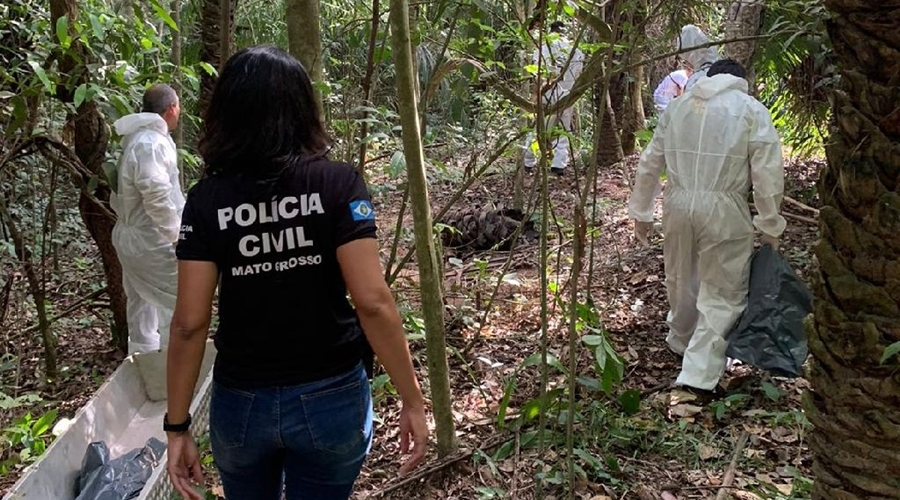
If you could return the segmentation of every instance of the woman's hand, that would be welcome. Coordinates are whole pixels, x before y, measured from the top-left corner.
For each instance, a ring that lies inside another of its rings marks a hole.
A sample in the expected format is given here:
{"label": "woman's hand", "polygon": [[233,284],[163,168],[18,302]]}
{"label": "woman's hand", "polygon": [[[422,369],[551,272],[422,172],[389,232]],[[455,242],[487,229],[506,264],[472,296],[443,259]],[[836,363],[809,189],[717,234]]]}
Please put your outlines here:
{"label": "woman's hand", "polygon": [[[401,449],[401,454],[411,453],[411,455],[400,468],[399,475],[404,476],[412,470],[423,461],[427,447],[428,435],[428,430],[425,412],[423,403],[410,405],[404,404],[401,410],[400,417],[400,427]],[[410,450],[410,442],[412,442],[412,447]]]}
{"label": "woman's hand", "polygon": [[184,498],[190,500],[203,500],[203,497],[194,490],[193,484],[203,485],[203,480],[198,447],[189,432],[177,434],[169,433],[168,438],[168,473],[175,490]]}

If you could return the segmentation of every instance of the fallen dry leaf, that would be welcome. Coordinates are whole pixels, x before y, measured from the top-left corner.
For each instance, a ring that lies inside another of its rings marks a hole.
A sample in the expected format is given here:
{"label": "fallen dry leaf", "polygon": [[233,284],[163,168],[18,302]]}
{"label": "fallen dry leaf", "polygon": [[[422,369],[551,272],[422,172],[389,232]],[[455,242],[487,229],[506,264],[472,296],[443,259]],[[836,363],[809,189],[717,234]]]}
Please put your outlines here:
{"label": "fallen dry leaf", "polygon": [[720,454],[719,450],[711,446],[705,445],[700,445],[698,452],[700,459],[705,461],[719,456]]}
{"label": "fallen dry leaf", "polygon": [[702,412],[702,407],[697,406],[688,404],[677,404],[679,405],[672,406],[669,411],[670,415],[682,418],[692,417]]}
{"label": "fallen dry leaf", "polygon": [[677,500],[676,496],[670,492],[667,491],[663,491],[661,495],[661,499],[664,500]]}

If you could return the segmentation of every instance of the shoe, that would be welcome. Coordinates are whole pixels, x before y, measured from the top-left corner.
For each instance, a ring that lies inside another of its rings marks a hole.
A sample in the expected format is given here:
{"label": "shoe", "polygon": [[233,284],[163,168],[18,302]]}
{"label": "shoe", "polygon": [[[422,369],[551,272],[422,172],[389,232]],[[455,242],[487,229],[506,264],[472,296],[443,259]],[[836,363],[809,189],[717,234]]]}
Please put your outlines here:
{"label": "shoe", "polygon": [[704,406],[717,399],[721,395],[714,390],[706,390],[684,385],[678,387],[678,389],[693,396],[696,403]]}
{"label": "shoe", "polygon": [[562,168],[551,168],[550,171],[553,175],[560,176],[564,175],[564,169]]}

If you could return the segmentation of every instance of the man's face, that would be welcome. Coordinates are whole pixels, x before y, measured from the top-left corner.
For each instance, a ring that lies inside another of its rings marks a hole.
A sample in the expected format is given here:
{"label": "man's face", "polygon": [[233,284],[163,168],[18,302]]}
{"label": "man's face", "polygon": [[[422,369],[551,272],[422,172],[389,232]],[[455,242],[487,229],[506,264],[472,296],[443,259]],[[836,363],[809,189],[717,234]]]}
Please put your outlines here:
{"label": "man's face", "polygon": [[170,131],[175,130],[177,127],[180,115],[180,102],[176,101],[165,113],[163,117]]}

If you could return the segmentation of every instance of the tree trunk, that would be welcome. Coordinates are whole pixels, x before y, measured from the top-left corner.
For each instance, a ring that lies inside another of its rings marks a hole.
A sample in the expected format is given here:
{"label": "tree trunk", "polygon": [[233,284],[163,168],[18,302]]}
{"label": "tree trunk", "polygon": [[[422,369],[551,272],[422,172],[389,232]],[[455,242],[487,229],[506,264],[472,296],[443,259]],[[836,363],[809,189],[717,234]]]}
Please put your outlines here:
{"label": "tree trunk", "polygon": [[32,255],[14,220],[8,210],[4,195],[0,192],[0,222],[6,225],[14,244],[15,252],[22,266],[35,307],[38,318],[38,324],[44,350],[44,357],[45,377],[50,380],[54,380],[58,376],[57,363],[56,337],[51,333],[46,308],[46,297],[44,283],[39,277],[32,260]]}
{"label": "tree trunk", "polygon": [[286,5],[286,20],[288,35],[289,52],[300,61],[309,74],[312,81],[315,98],[321,115],[323,108],[322,96],[320,86],[324,81],[323,57],[320,28],[320,0],[287,0]]}
{"label": "tree trunk", "polygon": [[[203,0],[201,15],[201,40],[200,59],[220,72],[232,52],[234,33],[234,10],[238,0]],[[201,85],[199,97],[199,108],[200,116],[204,115],[212,95],[217,77],[204,71],[201,74]]]}
{"label": "tree trunk", "polygon": [[809,444],[815,458],[813,499],[900,499],[900,362],[897,357],[880,364],[885,347],[900,340],[900,202],[898,174],[900,170],[900,114],[896,111],[900,96],[900,36],[900,3],[896,0],[824,0],[824,4],[831,14],[827,27],[841,70],[840,88],[833,94],[833,131],[827,147],[828,166],[822,172],[819,189],[823,204],[820,216],[821,239],[815,249],[819,270],[814,290],[816,298],[813,317],[807,324],[810,350],[814,358],[809,374],[812,390],[804,401],[808,418],[815,425]]}
{"label": "tree trunk", "polygon": [[[763,25],[763,15],[765,8],[765,0],[735,0],[729,7],[725,24],[725,39],[758,36],[761,32]],[[754,61],[759,42],[757,39],[748,41],[726,44],[724,48],[726,57],[734,60],[741,64],[747,71],[746,79],[750,84],[750,91],[752,95],[756,95]]]}
{"label": "tree trunk", "polygon": [[[126,311],[126,298],[122,283],[122,270],[112,243],[112,231],[115,221],[106,214],[83,192],[79,201],[79,210],[85,225],[98,247],[107,283],[113,320],[111,327],[113,344],[126,352],[128,335]],[[105,180],[105,174],[102,166],[108,145],[109,134],[104,118],[94,100],[83,102],[68,120],[73,125],[75,154],[91,175]],[[69,79],[57,86],[57,98],[64,102],[71,102],[78,86],[89,81],[89,72],[87,68],[87,54],[77,37],[73,36],[73,41],[70,51],[72,55],[58,55],[60,73],[69,75]],[[77,19],[77,8],[75,0],[52,0],[50,4],[51,10],[51,23],[54,27],[61,16]],[[106,182],[98,182],[92,196],[109,211],[110,188]],[[90,178],[81,180],[87,184]]]}
{"label": "tree trunk", "polygon": [[409,20],[409,5],[407,0],[391,0],[389,16],[392,34],[393,48],[392,52],[396,69],[396,79],[403,140],[414,225],[422,304],[426,333],[426,345],[429,377],[439,456],[446,456],[454,451],[457,446],[451,405],[448,362],[446,351],[443,315],[442,281],[436,256],[421,137],[417,106],[416,85],[417,76],[414,70]]}
{"label": "tree trunk", "polygon": [[[181,100],[182,96],[182,76],[181,67],[182,53],[181,20],[180,12],[181,8],[181,0],[172,0],[171,4],[172,18],[176,25],[180,29],[171,31],[172,38],[171,57],[171,61],[174,67],[174,72],[172,80],[172,86]],[[177,150],[182,151],[184,143],[184,132],[183,123],[180,119],[178,125],[173,134]],[[182,154],[178,154],[177,159],[180,178],[180,184],[182,187],[186,186],[186,180],[183,168]]]}

